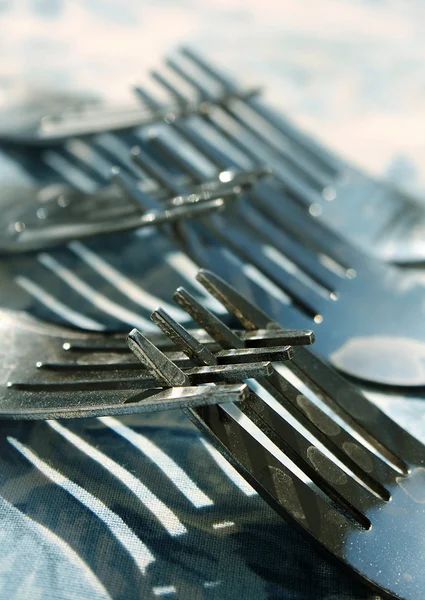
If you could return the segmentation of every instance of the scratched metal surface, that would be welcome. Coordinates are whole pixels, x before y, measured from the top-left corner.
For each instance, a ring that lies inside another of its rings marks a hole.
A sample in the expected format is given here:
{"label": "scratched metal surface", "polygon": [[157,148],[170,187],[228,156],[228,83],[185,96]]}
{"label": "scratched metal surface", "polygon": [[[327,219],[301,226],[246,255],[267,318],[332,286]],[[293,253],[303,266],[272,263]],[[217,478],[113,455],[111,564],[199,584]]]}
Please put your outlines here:
{"label": "scratched metal surface", "polygon": [[[223,470],[198,435],[177,412],[166,416],[59,424],[0,424],[0,482],[3,560],[0,569],[0,598],[135,598],[142,597],[193,598],[269,598],[335,600],[377,598],[319,556],[233,475]],[[425,6],[422,1],[368,0],[335,1],[255,0],[159,0],[146,1],[94,0],[0,0],[0,109],[5,113],[29,102],[58,102],[65,97],[102,98],[113,103],[131,104],[130,84],[144,81],[145,70],[159,63],[163,55],[181,42],[193,45],[249,82],[265,84],[269,100],[324,142],[370,172],[381,175],[422,196],[425,191]],[[384,408],[420,438],[425,440],[425,422],[422,400],[376,399]],[[0,161],[1,181],[21,181],[24,176],[19,166],[4,157]],[[159,518],[152,518],[152,507],[169,507]]]}

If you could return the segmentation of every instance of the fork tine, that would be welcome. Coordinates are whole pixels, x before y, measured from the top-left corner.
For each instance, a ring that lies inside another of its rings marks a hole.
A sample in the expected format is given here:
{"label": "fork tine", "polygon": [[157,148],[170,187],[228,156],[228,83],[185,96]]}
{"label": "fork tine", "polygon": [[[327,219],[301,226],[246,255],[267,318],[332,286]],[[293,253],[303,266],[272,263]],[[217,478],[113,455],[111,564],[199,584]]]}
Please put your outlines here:
{"label": "fork tine", "polygon": [[[403,473],[403,464],[400,470],[400,461],[394,460],[388,465],[368,449],[362,448],[360,452],[356,454],[355,450],[359,447],[357,440],[348,432],[337,424],[317,406],[304,396],[278,372],[274,368],[269,377],[258,381],[275,399],[279,403],[309,432],[339,460],[344,464],[373,491],[383,499],[388,495],[383,485],[394,480],[394,472]],[[185,305],[181,304],[197,322],[197,310],[196,302],[187,297]],[[220,337],[212,329],[209,333],[220,343],[221,337],[227,333],[222,331]],[[228,308],[229,303],[228,299],[216,296]],[[298,350],[293,359],[295,365],[301,349]],[[238,314],[243,313],[243,304],[242,309]],[[383,456],[388,457],[388,452]],[[316,371],[310,370],[310,374]],[[201,277],[200,282],[204,284]],[[363,461],[359,459],[363,456]]]}
{"label": "fork tine", "polygon": [[162,167],[155,161],[143,150],[139,146],[135,146],[131,150],[132,159],[138,166],[152,177],[163,187],[170,193],[173,195],[179,195],[182,191],[180,186],[175,182],[173,180],[164,168]]}
{"label": "fork tine", "polygon": [[139,86],[133,86],[133,90],[137,97],[144,103],[152,109],[158,111],[162,110],[164,106],[163,103],[157,100],[154,95],[150,94],[146,89]]}
{"label": "fork tine", "polygon": [[177,346],[181,348],[189,358],[196,359],[201,358],[202,364],[209,365],[215,365],[219,362],[212,352],[204,346],[181,325],[169,315],[161,307],[152,313],[151,318],[154,323],[158,325],[161,329]]}
{"label": "fork tine", "polygon": [[157,348],[137,329],[133,329],[129,334],[127,338],[127,343],[130,349],[135,355],[148,369],[152,371],[165,386],[175,387],[191,385],[188,377],[171,361]]}
{"label": "fork tine", "polygon": [[156,70],[152,70],[150,74],[151,74],[152,78],[164,88],[178,104],[186,106],[189,100],[180,92],[178,88],[169,81],[169,79],[164,76]]}
{"label": "fork tine", "polygon": [[234,168],[239,169],[240,165],[229,157],[218,148],[209,143],[192,128],[190,128],[185,124],[176,121],[173,125],[174,129],[194,147],[199,152],[203,155],[215,166],[220,170],[226,170]]}
{"label": "fork tine", "polygon": [[198,92],[201,100],[205,100],[212,103],[220,102],[220,104],[226,105],[229,100],[236,97],[239,98],[253,98],[261,94],[262,88],[257,86],[246,90],[226,90],[226,93],[218,98],[210,92],[209,88],[203,84],[200,80],[193,76],[177,62],[172,57],[168,57],[165,61],[165,64],[173,71],[184,81],[185,81]]}
{"label": "fork tine", "polygon": [[[406,473],[406,466],[399,456],[411,456],[411,452],[417,452],[419,442],[408,435],[408,446],[406,446],[406,432],[369,401],[341,375],[315,355],[300,348],[295,353],[290,367],[308,387],[317,392],[336,414],[386,459],[391,467],[401,473]],[[212,272],[202,269],[197,276],[197,280],[218,300],[248,329],[262,328],[273,329],[280,326],[259,309],[248,302],[233,288]],[[348,448],[355,448],[359,443],[354,439]],[[375,437],[379,423],[379,442]],[[375,462],[374,456],[369,453],[369,458]]]}
{"label": "fork tine", "polygon": [[232,287],[214,273],[205,269],[200,269],[196,277],[197,281],[203,285],[208,292],[224,305],[226,309],[238,319],[247,330],[265,329],[264,330],[277,328],[281,326],[270,319],[270,317],[258,307],[253,305],[242,296]]}
{"label": "fork tine", "polygon": [[243,348],[245,345],[243,340],[229,328],[217,317],[202,305],[186,290],[182,287],[179,287],[174,294],[173,298],[193,319],[205,329],[207,333],[225,349],[236,348]]}
{"label": "fork tine", "polygon": [[[233,331],[234,334],[240,335],[243,340],[246,347],[253,348],[260,346],[293,345],[302,345],[314,343],[314,333],[310,330],[266,330],[253,328],[255,331]],[[67,352],[84,354],[91,353],[129,353],[130,351],[125,342],[125,338],[121,336],[114,336],[110,335],[111,339],[104,340],[103,338],[83,339],[73,338],[63,343],[62,348]],[[171,340],[155,332],[150,332],[146,335],[152,343],[163,351],[175,350],[175,346]],[[203,344],[213,351],[217,349],[217,345],[207,333],[202,329],[191,329],[190,333],[194,336]]]}
{"label": "fork tine", "polygon": [[[283,118],[259,103],[252,102],[248,105],[269,123],[284,135],[298,145],[304,150],[309,153],[312,159],[319,163],[321,167],[329,172],[333,176],[337,175],[341,168],[340,162],[317,143],[301,132]],[[179,52],[197,66],[225,89],[230,91],[237,92],[239,87],[221,73],[204,58],[187,47],[182,47]]]}
{"label": "fork tine", "polygon": [[[217,351],[214,355],[217,364],[222,365],[236,364],[258,362],[283,361],[290,359],[294,355],[291,346],[283,345],[282,346],[260,347],[224,350]],[[138,361],[133,361],[125,360],[117,361],[115,359],[106,363],[93,361],[87,362],[69,362],[53,361],[39,362],[36,366],[41,369],[63,371],[93,371],[91,372],[104,371],[142,370],[146,368]],[[179,368],[188,368],[193,366],[192,361],[187,358],[185,353],[174,351],[172,352],[167,352],[167,357],[175,363]],[[203,344],[203,348],[208,349]]]}
{"label": "fork tine", "polygon": [[189,175],[195,183],[200,184],[205,180],[204,174],[200,172],[192,162],[184,157],[180,152],[177,152],[172,143],[157,131],[152,131],[148,133],[147,139],[152,146],[158,149],[165,157],[182,170],[184,174]]}
{"label": "fork tine", "polygon": [[[306,157],[302,155],[297,157],[297,148],[288,148],[287,139],[282,139],[278,141],[274,141],[270,136],[265,135],[262,129],[253,125],[252,120],[246,119],[238,108],[229,103],[230,98],[214,96],[209,90],[199,79],[191,75],[184,66],[176,62],[173,58],[166,59],[166,64],[182,78],[195,88],[202,98],[213,104],[215,103],[228,113],[252,135],[261,141],[268,149],[273,154],[288,163],[291,169],[295,169],[302,178],[307,178],[313,186],[320,190],[329,185],[329,176],[325,175],[312,164],[306,167]],[[238,90],[230,90],[231,97],[233,95],[237,99],[244,99]]]}
{"label": "fork tine", "polygon": [[296,346],[302,346],[312,344],[314,341],[314,332],[311,330],[303,330],[299,329],[295,330],[283,330],[282,328],[278,334],[277,330],[272,331],[260,329],[255,330],[257,331],[243,331],[238,333],[247,347],[257,347],[274,346],[277,344]]}
{"label": "fork tine", "polygon": [[275,457],[271,451],[271,443],[265,435],[260,441],[244,428],[245,422],[234,409],[234,417],[229,415],[224,406],[208,409],[201,408],[190,411],[192,419],[199,429],[212,441],[231,463],[272,507],[284,518],[293,522],[319,539],[321,539],[321,525],[329,519],[342,535],[356,529],[356,525],[341,513],[310,484],[304,481],[283,462]]}
{"label": "fork tine", "polygon": [[[67,369],[63,372],[59,368],[47,371],[48,375],[40,379],[35,376],[29,381],[13,381],[8,384],[9,390],[33,392],[40,391],[51,392],[71,390],[88,392],[99,390],[149,390],[162,387],[185,387],[183,386],[166,384],[160,372],[165,366],[160,363],[155,371],[151,369],[141,371],[134,376],[129,377],[127,372],[124,376],[122,370],[108,370],[108,375],[106,379],[104,370],[84,370],[85,377],[70,377],[78,373],[80,369]],[[271,367],[269,361],[259,361],[253,353],[250,358],[256,359],[251,361],[243,361],[220,365],[202,367],[190,366],[183,371],[172,362],[177,371],[181,371],[180,377],[185,378],[188,386],[208,384],[212,382],[239,382],[244,379],[262,377],[270,374]]]}
{"label": "fork tine", "polygon": [[148,209],[154,209],[157,207],[157,203],[147,194],[140,189],[140,188],[131,177],[124,173],[118,167],[113,167],[111,174],[111,182],[117,184],[124,193],[126,197],[130,199],[139,212]]}
{"label": "fork tine", "polygon": [[239,384],[221,384],[217,386],[203,386],[177,387],[160,390],[153,389],[141,391],[137,388],[132,390],[93,390],[87,391],[84,395],[61,389],[60,395],[61,401],[57,407],[51,400],[45,389],[40,392],[20,391],[20,407],[16,408],[15,403],[11,403],[12,409],[5,403],[0,410],[1,418],[50,419],[105,416],[131,414],[142,412],[152,412],[160,410],[168,410],[220,403],[245,401],[247,394],[247,385]]}

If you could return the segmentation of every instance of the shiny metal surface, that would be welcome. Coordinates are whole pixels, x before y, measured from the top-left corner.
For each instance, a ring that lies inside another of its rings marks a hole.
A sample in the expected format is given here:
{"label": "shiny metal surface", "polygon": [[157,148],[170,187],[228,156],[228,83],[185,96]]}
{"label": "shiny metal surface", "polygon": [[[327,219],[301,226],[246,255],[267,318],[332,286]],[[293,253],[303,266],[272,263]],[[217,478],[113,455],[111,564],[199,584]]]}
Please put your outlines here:
{"label": "shiny metal surface", "polygon": [[342,159],[300,131],[284,117],[271,109],[257,97],[236,100],[239,87],[232,79],[224,75],[214,66],[189,48],[182,48],[181,56],[200,72],[206,83],[200,85],[190,66],[173,58],[167,64],[186,80],[205,97],[211,98],[211,85],[219,86],[220,94],[234,92],[235,102],[227,104],[225,108],[245,133],[256,135],[263,152],[269,153],[271,158],[286,176],[287,182],[299,196],[307,219],[317,220],[329,227],[340,236],[348,240],[364,252],[385,261],[406,265],[414,265],[425,261],[425,214],[422,202],[386,183],[373,178],[353,167]]}
{"label": "shiny metal surface", "polygon": [[[154,322],[159,323],[168,337],[153,335],[150,339],[134,328],[126,338],[122,336],[87,334],[59,327],[49,326],[22,313],[1,311],[0,324],[2,344],[0,382],[0,415],[4,418],[21,418],[34,419],[79,417],[152,411],[193,406],[197,403],[208,403],[244,400],[246,387],[239,385],[231,386],[222,384],[239,383],[245,379],[267,376],[272,370],[270,360],[287,361],[294,355],[288,340],[299,344],[312,343],[312,331],[284,332],[280,329],[272,332],[260,330],[239,336],[235,331],[230,334],[240,341],[240,349],[220,350],[210,337],[197,331],[189,332],[180,325],[163,309],[158,309],[152,316]],[[180,352],[176,352],[175,341],[186,340],[185,352],[193,358],[200,355],[209,357],[207,366],[199,367]],[[218,387],[202,387],[217,382]]]}
{"label": "shiny metal surface", "polygon": [[[279,514],[292,523],[330,555],[340,560],[384,597],[415,600],[421,597],[425,584],[422,565],[424,560],[423,537],[425,522],[424,467],[425,447],[372,404],[355,388],[307,350],[299,348],[288,365],[289,372],[282,374],[276,366],[273,373],[255,384],[247,401],[239,406],[229,404],[189,410],[192,420],[232,464]],[[278,327],[270,319],[214,274],[204,271],[199,274],[199,280],[248,329],[255,327]],[[301,393],[291,385],[291,372],[303,383],[305,392]],[[194,316],[198,313],[196,303],[185,303]],[[216,339],[219,344],[223,331],[217,331]]]}
{"label": "shiny metal surface", "polygon": [[[312,328],[318,333],[317,350],[346,374],[359,380],[383,385],[423,387],[425,380],[422,357],[425,351],[425,329],[421,326],[425,296],[422,279],[403,269],[384,264],[367,256],[317,221],[308,219],[300,206],[275,186],[273,175],[261,181],[238,202],[237,209],[184,228],[185,251],[199,264],[207,266],[225,277],[239,268],[245,272],[254,267],[283,292],[290,303],[283,324],[303,328]],[[193,159],[183,153],[178,143],[162,132],[150,132],[147,142],[154,152],[185,174],[193,184],[199,184],[206,175]],[[188,188],[180,184],[174,175],[161,168],[160,183],[175,193],[186,193]],[[154,167],[160,165],[151,156],[148,163],[139,156],[143,168],[153,177],[158,176]],[[240,267],[231,264],[239,261]]]}
{"label": "shiny metal surface", "polygon": [[[202,189],[196,193],[167,200],[164,208],[144,212],[141,203],[149,204],[149,199],[145,194],[129,176],[115,170],[112,178],[118,187],[110,186],[90,195],[80,194],[74,190],[67,188],[57,190],[57,186],[52,186],[55,193],[51,195],[48,189],[41,190],[38,195],[50,196],[41,203],[34,201],[35,192],[27,188],[23,194],[20,189],[6,191],[9,202],[3,197],[0,218],[0,254],[8,254],[41,250],[73,241],[169,223],[182,219],[193,218],[202,214],[221,209],[227,201],[235,199],[241,191],[241,187],[215,182],[206,182]],[[251,185],[251,177],[235,174],[236,179],[246,180],[244,186]]]}
{"label": "shiny metal surface", "polygon": [[[143,350],[137,344],[136,353],[137,357],[154,365],[159,363],[174,374],[174,380],[170,376],[166,382],[157,370],[155,376],[135,362],[139,370],[114,369],[114,364],[103,360],[100,367],[83,365],[83,373],[77,360],[65,350],[76,332],[53,327],[29,318],[23,314],[2,312],[0,326],[2,343],[1,356],[0,414],[2,418],[23,419],[68,418],[155,411],[192,406],[198,403],[211,402],[242,401],[246,395],[245,386],[239,383],[232,385],[222,382],[239,382],[245,377],[270,372],[269,362],[259,362],[256,353],[243,356],[239,363],[237,356],[234,363],[200,369],[186,364],[182,365],[184,371],[139,333],[138,343],[142,338],[146,341]],[[274,353],[280,360],[290,358],[290,351],[287,346]],[[218,387],[198,386],[212,381],[219,382]],[[97,344],[105,341],[106,337],[96,337]],[[180,379],[175,377],[176,373],[181,375]]]}
{"label": "shiny metal surface", "polygon": [[[98,105],[94,107],[86,106],[59,111],[52,115],[31,111],[16,118],[0,118],[0,142],[4,144],[39,148],[44,146],[49,147],[60,144],[73,137],[93,135],[100,133],[125,131],[167,118],[170,113],[185,116],[208,110],[208,103],[186,102],[183,106],[181,102],[162,107],[158,110],[152,111],[149,106],[140,107],[118,108],[111,106]],[[258,93],[258,88],[237,92],[238,97],[243,96],[249,98]],[[223,101],[228,101],[234,96],[233,91],[223,95]],[[140,97],[137,86],[134,91]]]}
{"label": "shiny metal surface", "polygon": [[[323,334],[318,337],[317,350],[346,374],[364,383],[415,388],[421,393],[425,379],[422,356],[425,350],[424,333],[421,328],[423,308],[423,283],[420,274],[382,265],[355,248],[315,219],[308,217],[302,204],[305,188],[299,186],[287,168],[277,165],[273,177],[258,183],[240,204],[237,213],[210,219],[199,225],[179,227],[179,244],[199,265],[209,267],[232,280],[242,271],[249,280],[253,295],[262,295],[261,303],[273,305],[275,317],[282,323],[301,328],[312,328]],[[205,180],[205,175],[196,164],[182,154],[181,147],[161,132],[149,133],[142,141],[143,148],[133,154],[134,161],[141,165],[147,174],[172,194],[180,195],[189,193],[193,185]],[[224,166],[236,168],[234,159],[193,129],[178,119],[177,135],[194,144],[197,139],[215,174]],[[252,157],[257,155],[256,168],[268,156],[260,149],[261,141],[251,142],[238,134],[237,139]],[[268,282],[267,290],[277,288],[280,300],[276,301],[249,276],[253,270]],[[127,256],[139,253],[142,242],[132,239],[123,243]],[[44,256],[37,260],[52,267],[53,261]],[[175,231],[162,229],[175,243]],[[144,198],[149,204],[145,210],[162,207]],[[32,269],[32,263],[29,259],[22,269]],[[223,110],[229,113],[227,101],[222,104]],[[87,155],[86,165],[90,165],[91,156]],[[228,129],[230,137],[235,137],[233,130]]]}

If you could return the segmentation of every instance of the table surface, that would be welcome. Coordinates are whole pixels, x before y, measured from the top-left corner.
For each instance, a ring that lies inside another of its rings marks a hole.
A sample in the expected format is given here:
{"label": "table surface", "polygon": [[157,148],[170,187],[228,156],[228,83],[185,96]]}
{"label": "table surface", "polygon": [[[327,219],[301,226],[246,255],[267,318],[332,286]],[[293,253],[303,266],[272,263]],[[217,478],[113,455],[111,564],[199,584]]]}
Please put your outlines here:
{"label": "table surface", "polygon": [[[377,599],[342,570],[327,561],[285,523],[227,466],[179,412],[159,415],[52,423],[0,423],[0,536],[2,551],[0,570],[0,599],[91,599],[182,598],[324,600]],[[248,82],[265,84],[269,101],[285,111],[294,121],[362,167],[423,196],[425,189],[425,6],[422,1],[370,0],[305,0],[301,3],[291,0],[204,0],[101,1],[29,0],[23,2],[0,0],[0,112],[34,97],[54,101],[56,97],[95,96],[117,104],[131,102],[130,85],[145,80],[145,72],[181,43],[192,45]],[[376,401],[417,436],[425,441],[425,423],[422,401],[374,396]],[[19,180],[23,173],[2,158],[0,148],[0,178]]]}

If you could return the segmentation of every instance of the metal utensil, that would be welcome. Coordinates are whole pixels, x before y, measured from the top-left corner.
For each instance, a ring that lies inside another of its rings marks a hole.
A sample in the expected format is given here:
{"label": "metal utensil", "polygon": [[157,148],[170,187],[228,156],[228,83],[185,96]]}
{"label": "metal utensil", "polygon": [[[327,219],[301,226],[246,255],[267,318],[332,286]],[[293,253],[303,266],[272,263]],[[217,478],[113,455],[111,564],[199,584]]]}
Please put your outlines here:
{"label": "metal utensil", "polygon": [[[178,238],[191,258],[200,265],[212,268],[231,281],[243,281],[248,297],[256,299],[281,322],[300,328],[314,328],[328,333],[319,337],[318,350],[343,372],[368,384],[403,386],[403,391],[422,386],[425,380],[422,358],[425,336],[421,331],[422,295],[420,279],[404,270],[382,265],[348,244],[323,225],[305,217],[305,213],[290,195],[286,195],[274,185],[274,179],[268,176],[267,181],[259,182],[245,201],[238,201],[239,209],[234,216],[213,217],[201,225],[193,223],[180,229]],[[151,137],[133,157],[159,186],[176,195],[189,193],[194,183],[205,179],[205,175],[193,161],[184,155],[179,140],[172,142],[162,132],[155,137]],[[92,165],[89,154],[85,164],[80,156],[81,164]],[[175,241],[175,230],[166,232]],[[212,163],[210,178],[217,170]],[[155,154],[149,151],[155,145]],[[63,271],[57,271],[63,278]]]}
{"label": "metal utensil", "polygon": [[[204,350],[212,357],[210,367],[200,368],[177,352],[165,354],[146,337],[135,329],[129,336],[126,343],[137,360],[122,362],[108,346],[117,342],[125,343],[123,338],[117,340],[107,335],[79,334],[78,343],[95,344],[98,363],[78,361],[74,343],[76,332],[49,326],[22,313],[2,311],[0,322],[1,339],[0,414],[1,418],[24,419],[69,418],[163,410],[214,402],[242,401],[246,395],[246,386],[240,383],[242,379],[265,375],[271,371],[269,360],[289,360],[293,354],[289,346],[255,348],[237,352]],[[270,336],[264,331],[265,342],[288,340],[282,332]],[[262,344],[260,333],[253,337],[253,343]],[[213,387],[206,385],[212,382],[220,384]],[[301,338],[307,337],[300,331]]]}
{"label": "metal utensil", "polygon": [[[9,204],[3,200],[0,218],[0,254],[6,254],[40,250],[72,241],[113,233],[123,232],[194,217],[223,208],[225,202],[237,197],[242,188],[225,184],[221,184],[220,180],[206,183],[195,193],[185,196],[169,199],[164,208],[145,213],[141,205],[142,197],[145,206],[149,204],[149,198],[137,183],[124,174],[115,169],[113,180],[121,190],[111,187],[104,188],[92,194],[82,194],[72,189],[36,203],[30,190],[19,198],[9,191]],[[243,179],[239,174],[235,174],[236,180]],[[245,187],[248,181],[246,177]]]}
{"label": "metal utensil", "polygon": [[[252,266],[284,294],[283,300],[292,305],[286,311],[288,323],[293,327],[310,328],[323,332],[317,343],[318,350],[346,374],[363,381],[396,386],[424,386],[425,376],[420,357],[425,350],[425,332],[421,328],[424,294],[420,283],[404,270],[372,260],[330,232],[321,224],[306,220],[298,206],[285,212],[276,206],[280,196],[268,183],[268,178],[239,200],[237,210],[186,226],[183,235],[189,255],[201,265],[208,266],[226,277],[242,269],[249,278]],[[205,174],[188,154],[183,153],[181,145],[163,132],[151,132],[148,139],[158,157],[156,164],[158,168],[162,159],[182,171],[194,184],[202,180]],[[184,193],[187,188],[181,186],[176,178],[161,168],[161,185],[166,185],[176,193]],[[156,161],[150,156],[149,164],[139,157],[142,166],[154,177],[155,173],[151,166]]]}
{"label": "metal utensil", "polygon": [[[183,48],[180,54],[167,61],[168,66],[194,88],[202,98],[212,101],[214,94],[210,89],[215,88],[215,94],[235,93],[234,99],[224,104],[218,100],[217,104],[225,108],[232,121],[248,134],[254,135],[258,140],[258,145],[253,149],[270,153],[276,173],[281,169],[287,185],[295,195],[305,214],[306,220],[315,219],[326,225],[338,235],[355,245],[364,252],[386,261],[407,265],[423,262],[425,258],[425,210],[422,202],[384,182],[373,178],[351,165],[302,132],[285,117],[266,105],[257,97],[236,99],[239,87],[231,78],[224,75],[213,65],[191,49]],[[239,135],[228,127],[228,133]],[[241,137],[237,140],[240,147]]]}
{"label": "metal utensil", "polygon": [[[297,527],[331,557],[339,560],[382,596],[406,600],[416,600],[421,594],[425,583],[423,573],[423,534],[425,526],[424,460],[425,447],[388,417],[332,369],[306,349],[296,348],[293,360],[286,363],[285,369],[275,366],[271,374],[250,384],[251,391],[247,400],[239,405],[229,404],[196,408],[186,411],[202,432],[278,513]],[[279,326],[214,274],[202,270],[197,278],[248,329],[267,327],[272,331]],[[177,302],[186,308],[222,347],[235,348],[233,336],[224,337],[223,328],[203,307],[199,308],[182,289],[176,293]],[[202,352],[196,354],[199,364],[206,364]]]}
{"label": "metal utensil", "polygon": [[[198,331],[187,331],[162,308],[153,313],[153,321],[160,324],[168,337],[152,334],[147,337],[135,329],[127,337],[104,334],[87,334],[45,324],[22,313],[1,310],[0,329],[2,343],[0,357],[0,417],[5,418],[43,419],[48,418],[79,417],[172,409],[193,406],[197,404],[244,400],[246,386],[221,384],[239,383],[244,379],[269,375],[272,369],[270,360],[286,361],[292,358],[293,352],[290,343],[308,344],[315,340],[311,331],[256,331],[242,334],[226,329],[244,347],[236,350],[220,350],[212,338]],[[192,359],[202,354],[207,367],[199,368]],[[178,351],[182,343],[184,338],[184,353]],[[218,387],[210,388],[210,383],[218,383]]]}
{"label": "metal utensil", "polygon": [[[188,101],[184,106],[180,103],[163,107],[158,111],[153,111],[147,106],[133,106],[122,108],[105,105],[98,105],[94,107],[84,106],[78,109],[71,109],[52,115],[47,114],[40,117],[39,111],[25,115],[19,114],[14,118],[0,119],[0,142],[14,146],[38,147],[58,145],[73,137],[94,135],[98,133],[127,131],[160,120],[166,119],[170,116],[195,114],[203,110],[207,110],[207,104]],[[258,93],[258,87],[256,89],[237,92],[238,96],[249,97]],[[234,96],[232,92],[223,99],[224,102]]]}

